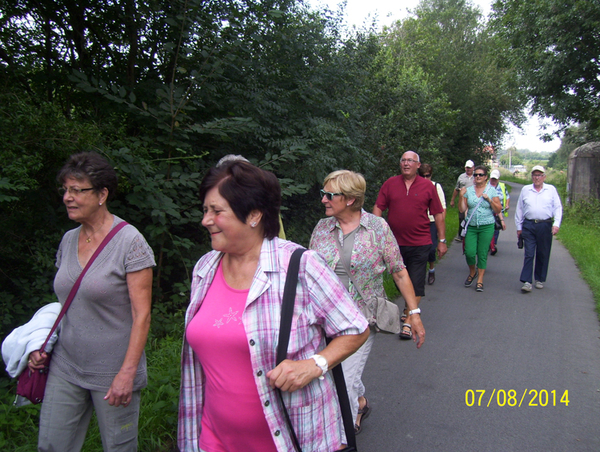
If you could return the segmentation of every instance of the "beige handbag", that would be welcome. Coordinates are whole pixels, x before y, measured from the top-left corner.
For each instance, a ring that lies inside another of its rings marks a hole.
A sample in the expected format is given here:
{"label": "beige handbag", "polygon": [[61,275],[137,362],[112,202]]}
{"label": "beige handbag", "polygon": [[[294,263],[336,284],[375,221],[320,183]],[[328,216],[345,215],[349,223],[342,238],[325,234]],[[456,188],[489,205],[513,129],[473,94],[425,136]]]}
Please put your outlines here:
{"label": "beige handbag", "polygon": [[396,304],[385,297],[375,296],[368,299],[364,296],[360,288],[355,282],[352,274],[341,257],[342,253],[341,245],[336,237],[336,242],[340,255],[340,260],[352,283],[361,297],[365,301],[365,306],[360,309],[370,325],[374,325],[378,330],[389,333],[397,334],[401,332],[400,309]]}

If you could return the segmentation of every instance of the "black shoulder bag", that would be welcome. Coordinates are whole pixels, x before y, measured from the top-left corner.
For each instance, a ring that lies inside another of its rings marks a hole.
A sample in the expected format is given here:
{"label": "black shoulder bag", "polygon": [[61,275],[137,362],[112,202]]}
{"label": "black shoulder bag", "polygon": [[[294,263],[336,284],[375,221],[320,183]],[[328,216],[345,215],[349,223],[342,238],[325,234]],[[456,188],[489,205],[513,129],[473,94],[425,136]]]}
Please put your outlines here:
{"label": "black shoulder bag", "polygon": [[[277,365],[287,357],[287,351],[289,340],[296,293],[296,289],[298,278],[299,265],[302,254],[307,250],[303,248],[299,248],[293,252],[290,262],[284,288],[284,292],[282,302],[281,319],[276,361]],[[347,440],[348,446],[338,452],[357,452],[356,441],[354,431],[354,421],[352,417],[348,395],[341,364],[334,367],[332,371],[335,382]],[[284,402],[281,390],[277,389],[277,391],[292,438],[296,452],[303,452],[297,437]],[[331,341],[327,338],[327,342]]]}

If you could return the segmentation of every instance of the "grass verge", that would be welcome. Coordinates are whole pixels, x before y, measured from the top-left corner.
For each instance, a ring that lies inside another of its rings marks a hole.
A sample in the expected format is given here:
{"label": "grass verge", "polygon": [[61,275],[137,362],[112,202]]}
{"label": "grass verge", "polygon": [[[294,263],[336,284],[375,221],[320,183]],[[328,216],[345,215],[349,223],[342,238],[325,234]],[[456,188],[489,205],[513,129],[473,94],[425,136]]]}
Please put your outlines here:
{"label": "grass verge", "polygon": [[[138,450],[150,452],[164,452],[175,450],[180,379],[180,356],[183,333],[178,331],[162,339],[150,339],[146,348],[148,372],[148,386],[142,392],[139,423]],[[17,408],[12,405],[16,392],[16,381],[2,378],[0,382],[0,451],[29,452],[37,450],[37,442],[40,405],[33,405]],[[95,415],[88,430],[82,452],[102,452],[102,445]],[[180,319],[182,329],[184,320]]]}
{"label": "grass verge", "polygon": [[600,315],[600,248],[589,245],[594,243],[600,233],[600,201],[595,200],[581,202],[565,207],[562,224],[557,237],[565,246],[577,264],[583,278],[590,288],[593,294],[596,305],[596,310]]}

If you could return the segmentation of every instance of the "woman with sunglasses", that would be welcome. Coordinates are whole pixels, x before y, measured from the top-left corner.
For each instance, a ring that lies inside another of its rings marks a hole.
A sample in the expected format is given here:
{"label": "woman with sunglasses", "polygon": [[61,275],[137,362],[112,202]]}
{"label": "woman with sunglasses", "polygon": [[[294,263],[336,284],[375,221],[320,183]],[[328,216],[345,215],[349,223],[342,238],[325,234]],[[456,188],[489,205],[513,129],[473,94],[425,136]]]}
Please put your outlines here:
{"label": "woman with sunglasses", "polygon": [[468,210],[465,220],[467,224],[467,230],[464,242],[464,251],[469,269],[469,275],[465,281],[465,287],[470,287],[476,279],[476,290],[481,293],[484,289],[483,278],[485,273],[489,248],[494,233],[495,215],[500,213],[502,208],[497,191],[487,183],[488,169],[481,165],[474,168],[474,186],[460,189],[459,210],[462,214]]}
{"label": "woman with sunglasses", "polygon": [[[352,296],[358,308],[364,312],[365,302],[352,283],[346,269],[350,269],[353,278],[365,297],[384,296],[383,274],[386,270],[391,273],[406,302],[409,310],[418,310],[408,317],[414,333],[412,341],[417,341],[418,348],[424,343],[425,331],[421,321],[413,286],[405,266],[396,240],[389,226],[385,220],[361,209],[365,201],[366,181],[362,175],[348,170],[340,170],[329,174],[324,181],[324,188],[321,192],[321,201],[325,208],[325,213],[329,218],[320,220],[312,233],[310,248],[319,252],[328,264],[335,272]],[[372,325],[368,340],[351,356],[342,363],[343,370],[355,425],[355,432],[360,433],[364,419],[370,414],[371,408],[365,395],[365,389],[361,379],[373,343],[376,330]]]}

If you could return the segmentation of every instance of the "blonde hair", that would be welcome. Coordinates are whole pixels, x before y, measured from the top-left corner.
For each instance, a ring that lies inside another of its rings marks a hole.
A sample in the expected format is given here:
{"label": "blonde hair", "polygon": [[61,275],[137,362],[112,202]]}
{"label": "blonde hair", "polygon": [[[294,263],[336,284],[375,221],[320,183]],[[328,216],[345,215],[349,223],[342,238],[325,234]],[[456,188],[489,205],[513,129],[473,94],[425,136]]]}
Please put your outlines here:
{"label": "blonde hair", "polygon": [[340,192],[347,198],[354,198],[355,202],[350,207],[351,210],[359,211],[364,206],[366,187],[366,182],[363,175],[349,170],[338,170],[327,175],[324,181],[324,186],[330,184],[334,192]]}

